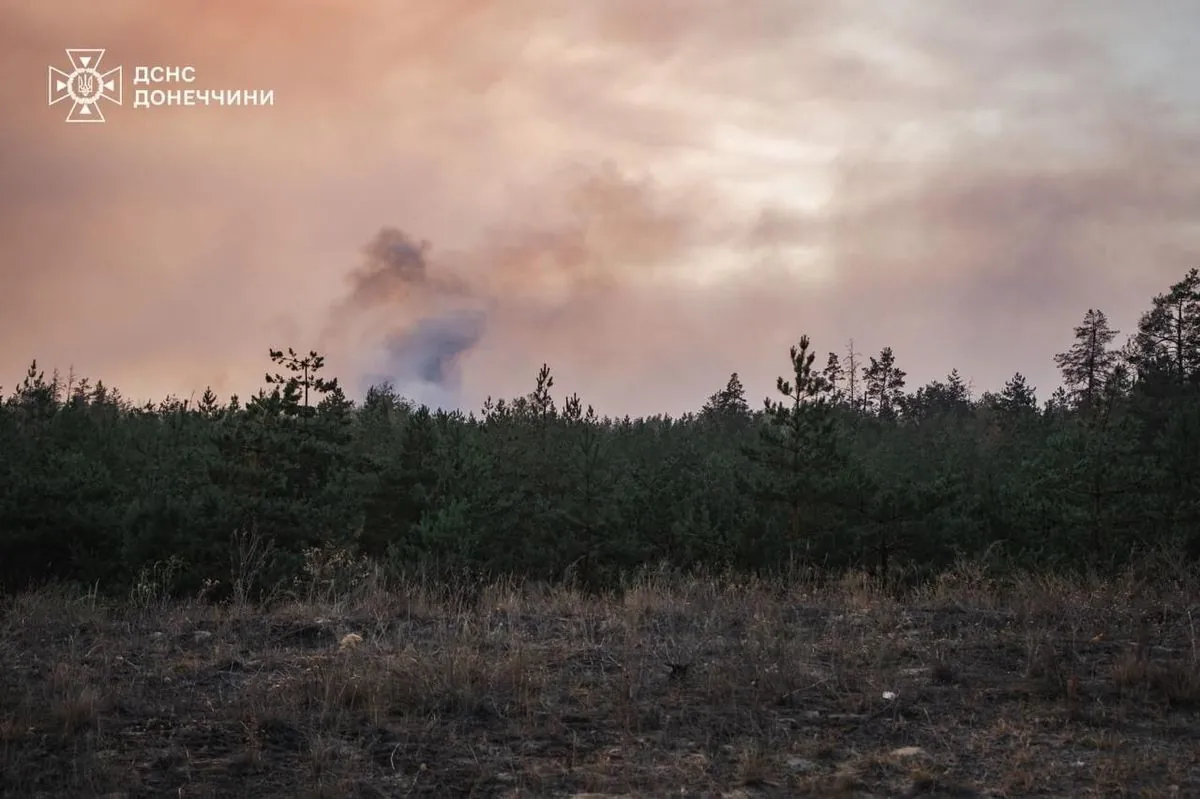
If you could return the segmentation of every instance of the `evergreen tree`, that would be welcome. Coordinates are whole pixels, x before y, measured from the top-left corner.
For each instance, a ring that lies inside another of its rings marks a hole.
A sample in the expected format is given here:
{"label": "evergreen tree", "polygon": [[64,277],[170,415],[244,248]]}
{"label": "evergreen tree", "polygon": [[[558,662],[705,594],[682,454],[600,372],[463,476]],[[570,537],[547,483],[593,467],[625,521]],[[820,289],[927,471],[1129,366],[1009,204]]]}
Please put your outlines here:
{"label": "evergreen tree", "polygon": [[748,456],[765,469],[765,479],[749,487],[758,497],[784,506],[787,512],[785,548],[789,551],[809,554],[817,528],[816,520],[831,467],[836,455],[835,430],[830,399],[831,385],[814,367],[815,352],[810,351],[810,340],[806,334],[789,352],[793,376],[790,381],[782,377],[777,378],[777,390],[783,399],[773,401],[768,397],[764,402],[767,424],[760,428],[760,440],[757,446],[746,450]]}
{"label": "evergreen tree", "polygon": [[205,418],[210,419],[216,418],[221,413],[221,408],[216,395],[211,389],[211,387],[207,387],[196,407],[196,412]]}
{"label": "evergreen tree", "polygon": [[299,415],[306,416],[312,415],[314,411],[310,404],[310,394],[324,395],[338,388],[336,378],[328,380],[319,375],[325,364],[325,358],[313,350],[302,358],[290,347],[286,354],[280,350],[269,350],[269,356],[273,362],[283,367],[292,374],[285,376],[279,373],[265,375],[265,382],[276,387],[276,391],[282,400],[283,412],[291,416]]}
{"label": "evergreen tree", "polygon": [[843,369],[838,355],[834,352],[828,352],[826,364],[822,372],[822,376],[830,386],[830,397],[832,402],[839,405],[845,403],[848,398],[848,392],[844,387],[846,380],[846,375]]}
{"label": "evergreen tree", "polygon": [[1101,310],[1089,309],[1082,322],[1074,331],[1075,342],[1068,351],[1055,355],[1054,360],[1062,374],[1066,391],[1075,408],[1087,414],[1097,406],[1104,388],[1118,363],[1117,353],[1109,347],[1119,331],[1110,328],[1106,315]]}
{"label": "evergreen tree", "polygon": [[987,405],[994,410],[1003,414],[1010,415],[1035,413],[1039,410],[1036,397],[1036,388],[1029,384],[1026,377],[1017,371],[1005,384],[1000,394],[990,394],[985,395]]}
{"label": "evergreen tree", "polygon": [[896,366],[893,352],[890,347],[884,347],[877,358],[871,356],[869,364],[862,372],[865,386],[864,397],[866,407],[882,419],[893,419],[902,402],[906,373]]}
{"label": "evergreen tree", "polygon": [[850,339],[847,346],[847,357],[845,369],[845,389],[846,399],[850,408],[856,411],[865,411],[865,405],[863,393],[859,378],[861,371],[859,354],[855,349],[854,340]]}
{"label": "evergreen tree", "polygon": [[1131,359],[1140,371],[1144,379],[1159,377],[1178,386],[1200,382],[1200,270],[1192,268],[1182,280],[1172,285],[1167,293],[1155,296],[1152,301],[1152,308],[1140,317],[1137,334],[1132,341]]}
{"label": "evergreen tree", "polygon": [[900,396],[895,399],[903,410],[905,417],[918,423],[946,416],[964,417],[971,410],[971,400],[969,392],[956,368],[947,377],[946,381],[935,380],[920,388],[911,396]]}
{"label": "evergreen tree", "polygon": [[711,395],[703,407],[700,414],[701,418],[707,419],[726,429],[740,429],[750,420],[750,410],[746,397],[745,390],[736,372],[733,372],[723,389]]}

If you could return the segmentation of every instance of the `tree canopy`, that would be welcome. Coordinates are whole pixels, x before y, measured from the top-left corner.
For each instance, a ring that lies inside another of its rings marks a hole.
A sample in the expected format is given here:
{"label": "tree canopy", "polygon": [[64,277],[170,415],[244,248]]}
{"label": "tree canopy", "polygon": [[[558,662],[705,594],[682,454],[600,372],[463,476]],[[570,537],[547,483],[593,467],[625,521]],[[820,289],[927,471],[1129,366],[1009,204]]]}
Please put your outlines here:
{"label": "tree canopy", "polygon": [[235,543],[248,534],[273,546],[272,579],[287,580],[313,547],[336,547],[398,570],[418,568],[449,574],[511,574],[543,579],[576,578],[595,587],[616,585],[628,571],[653,562],[677,568],[730,568],[762,573],[798,563],[825,571],[862,567],[880,575],[928,575],[964,556],[1046,568],[1114,568],[1140,549],[1171,546],[1200,558],[1200,277],[1195,269],[1154,299],[1123,347],[1103,311],[1088,309],[1055,359],[1064,381],[1043,403],[1022,373],[976,397],[958,372],[909,390],[900,352],[830,352],[819,368],[813,341],[801,334],[782,366],[775,394],[754,408],[736,372],[693,413],[621,419],[601,417],[576,394],[558,395],[550,365],[542,366],[528,395],[487,401],[477,414],[420,407],[386,383],[372,387],[361,402],[349,401],[320,354],[272,349],[264,387],[244,402],[207,391],[195,402],[172,398],[138,407],[102,381],[44,372],[36,362],[0,406],[0,586],[10,589],[56,579],[125,591],[143,570],[168,559],[179,565],[176,590],[187,591],[228,575]]}

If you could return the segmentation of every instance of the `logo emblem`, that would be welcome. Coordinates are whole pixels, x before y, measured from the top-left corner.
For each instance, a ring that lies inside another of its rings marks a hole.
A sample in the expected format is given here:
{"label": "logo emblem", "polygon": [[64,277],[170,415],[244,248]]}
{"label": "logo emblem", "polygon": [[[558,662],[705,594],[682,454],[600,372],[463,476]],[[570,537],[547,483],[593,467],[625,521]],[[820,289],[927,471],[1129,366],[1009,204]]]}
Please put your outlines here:
{"label": "logo emblem", "polygon": [[65,49],[73,69],[69,74],[52,66],[49,69],[49,106],[54,105],[68,99],[72,100],[72,107],[66,118],[66,122],[90,122],[101,123],[105,121],[101,108],[101,100],[107,100],[119,106],[122,102],[122,67],[118,66],[106,72],[99,72],[100,63],[105,53],[106,49]]}

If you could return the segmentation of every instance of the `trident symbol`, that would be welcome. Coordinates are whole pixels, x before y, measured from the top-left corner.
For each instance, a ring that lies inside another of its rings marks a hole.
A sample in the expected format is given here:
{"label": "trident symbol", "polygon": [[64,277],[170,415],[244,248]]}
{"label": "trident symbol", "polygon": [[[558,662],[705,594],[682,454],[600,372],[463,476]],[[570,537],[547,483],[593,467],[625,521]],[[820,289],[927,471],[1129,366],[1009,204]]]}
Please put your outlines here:
{"label": "trident symbol", "polygon": [[100,63],[105,53],[104,49],[66,49],[71,63],[71,72],[65,72],[53,67],[49,67],[49,105],[70,101],[71,109],[66,122],[105,122],[101,108],[102,100],[118,105],[122,105],[122,68],[119,66],[107,71],[100,71]]}

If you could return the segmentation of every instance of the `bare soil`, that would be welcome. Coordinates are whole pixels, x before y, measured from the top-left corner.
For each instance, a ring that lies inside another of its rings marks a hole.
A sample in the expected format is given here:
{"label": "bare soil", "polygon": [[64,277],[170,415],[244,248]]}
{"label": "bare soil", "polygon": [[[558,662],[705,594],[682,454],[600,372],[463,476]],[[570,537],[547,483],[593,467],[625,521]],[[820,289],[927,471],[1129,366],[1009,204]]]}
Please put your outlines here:
{"label": "bare soil", "polygon": [[421,586],[363,587],[339,599],[281,603],[268,609],[197,601],[111,604],[50,590],[7,599],[0,624],[0,795],[21,797],[778,796],[865,797],[1200,796],[1200,590],[1177,580],[1058,581],[1033,576],[1001,586],[966,566],[932,587],[899,600],[872,590],[858,577],[825,589],[715,580],[648,580],[619,598],[591,598],[567,589],[492,586],[471,598],[439,598]]}

